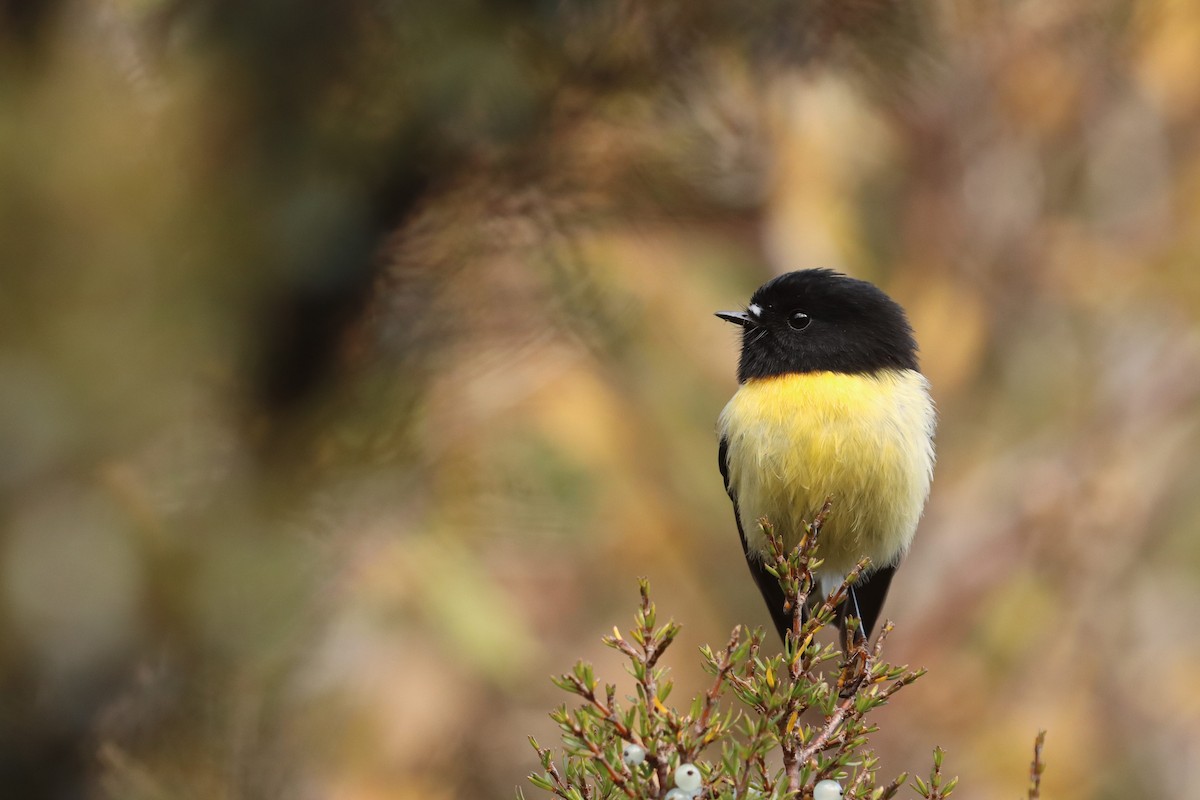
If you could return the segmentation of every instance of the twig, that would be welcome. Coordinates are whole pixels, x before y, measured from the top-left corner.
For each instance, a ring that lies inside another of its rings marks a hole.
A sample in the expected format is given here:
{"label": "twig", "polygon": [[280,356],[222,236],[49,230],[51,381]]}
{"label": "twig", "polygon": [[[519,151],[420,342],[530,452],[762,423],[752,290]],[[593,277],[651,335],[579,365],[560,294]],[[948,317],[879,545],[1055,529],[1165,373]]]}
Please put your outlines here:
{"label": "twig", "polygon": [[637,799],[638,793],[628,784],[631,774],[623,761],[619,771],[611,764],[600,747],[587,736],[582,726],[577,722],[572,722],[572,733],[586,746],[598,763],[604,767],[612,783],[621,789],[628,797]]}
{"label": "twig", "polygon": [[1046,734],[1046,730],[1040,730],[1035,740],[1033,758],[1030,769],[1030,784],[1028,792],[1028,800],[1040,800],[1040,788],[1041,778],[1045,768],[1045,764],[1042,759],[1043,747]]}
{"label": "twig", "polygon": [[832,714],[827,717],[825,725],[821,730],[804,748],[797,752],[796,759],[799,764],[805,763],[825,748],[838,729],[842,722],[851,711],[854,705],[854,697],[847,697],[839,703]]}
{"label": "twig", "polygon": [[909,776],[907,772],[903,772],[885,787],[877,800],[889,800],[894,797],[902,786],[906,783]]}
{"label": "twig", "polygon": [[697,736],[703,736],[707,728],[713,711],[716,707],[721,691],[734,664],[731,655],[741,637],[741,625],[736,625],[733,630],[726,646],[720,653],[721,658],[717,666],[717,672],[712,685],[705,695],[701,713],[695,723],[695,732]]}
{"label": "twig", "polygon": [[537,753],[542,763],[553,783],[555,794],[567,800],[570,800],[569,788],[562,778],[561,775],[552,759],[551,751],[547,748],[541,748],[532,736],[528,739]]}
{"label": "twig", "polygon": [[577,694],[589,702],[601,715],[602,719],[612,725],[620,737],[628,741],[635,741],[634,733],[624,724],[616,714],[610,697],[608,704],[598,698],[593,689],[587,686],[577,677],[573,675],[565,675],[564,677],[571,685]]}

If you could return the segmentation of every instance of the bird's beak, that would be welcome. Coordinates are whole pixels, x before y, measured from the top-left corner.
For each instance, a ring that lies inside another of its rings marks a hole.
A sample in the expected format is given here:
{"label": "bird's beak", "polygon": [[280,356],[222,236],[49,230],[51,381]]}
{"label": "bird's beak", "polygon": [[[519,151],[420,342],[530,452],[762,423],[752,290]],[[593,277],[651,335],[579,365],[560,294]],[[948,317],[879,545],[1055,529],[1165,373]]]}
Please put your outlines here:
{"label": "bird's beak", "polygon": [[715,316],[731,323],[744,327],[752,326],[756,324],[754,319],[747,312],[723,311],[715,312]]}

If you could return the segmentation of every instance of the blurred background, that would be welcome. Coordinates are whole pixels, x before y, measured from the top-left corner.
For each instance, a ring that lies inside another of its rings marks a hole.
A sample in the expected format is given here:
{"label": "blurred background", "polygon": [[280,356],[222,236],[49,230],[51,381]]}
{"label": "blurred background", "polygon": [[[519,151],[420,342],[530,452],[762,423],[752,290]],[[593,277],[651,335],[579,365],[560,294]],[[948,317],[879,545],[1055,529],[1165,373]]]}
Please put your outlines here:
{"label": "blurred background", "polygon": [[586,657],[607,680],[627,680],[599,637],[633,618],[637,575],[649,576],[661,611],[685,625],[670,662],[681,701],[704,684],[695,647],[724,641],[735,623],[769,624],[746,570],[716,465],[715,418],[733,389],[738,336],[710,312],[743,305],[758,284],[787,269],[827,265],[878,283],[909,309],[940,410],[939,465],[921,532],[889,598],[890,659],[931,670],[878,716],[884,773],[927,770],[932,746],[943,745],[966,798],[1012,798],[1023,792],[1034,733],[1048,727],[1046,798],[1191,797],[1200,781],[1200,153],[1200,5],[1180,0],[687,2],[142,0],[0,1],[0,786],[20,798],[509,798],[536,764],[525,738],[556,739],[545,713],[562,699],[546,678]]}

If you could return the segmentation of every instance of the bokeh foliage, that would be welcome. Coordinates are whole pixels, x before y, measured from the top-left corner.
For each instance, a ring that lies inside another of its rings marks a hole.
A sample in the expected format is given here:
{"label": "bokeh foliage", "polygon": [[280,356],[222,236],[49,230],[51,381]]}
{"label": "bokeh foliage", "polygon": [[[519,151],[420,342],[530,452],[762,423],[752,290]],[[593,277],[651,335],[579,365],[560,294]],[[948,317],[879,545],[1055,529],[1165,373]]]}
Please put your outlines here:
{"label": "bokeh foliage", "polygon": [[[206,0],[0,1],[0,764],[0,783],[25,797],[508,797],[532,766],[524,734],[550,738],[548,674],[580,657],[617,672],[595,636],[621,617],[631,577],[644,573],[685,624],[679,651],[766,618],[745,571],[715,464],[714,418],[733,387],[736,339],[710,312],[739,305],[770,274],[805,266],[834,266],[879,283],[909,308],[941,412],[938,475],[921,533],[889,599],[891,657],[933,672],[878,715],[881,769],[893,774],[943,743],[972,798],[1019,795],[1031,730],[1052,730],[1045,797],[1188,796],[1197,775],[1200,578],[1200,327],[1200,7],[1178,0],[1022,2],[469,2]],[[677,671],[678,691],[692,695],[707,678]]]}

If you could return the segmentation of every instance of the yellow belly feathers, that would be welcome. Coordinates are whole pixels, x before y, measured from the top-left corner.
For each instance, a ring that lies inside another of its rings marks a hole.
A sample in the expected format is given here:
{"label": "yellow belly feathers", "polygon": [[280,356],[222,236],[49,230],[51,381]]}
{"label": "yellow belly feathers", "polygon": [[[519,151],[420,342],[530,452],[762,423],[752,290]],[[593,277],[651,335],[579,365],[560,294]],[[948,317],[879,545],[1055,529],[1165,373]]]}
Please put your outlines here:
{"label": "yellow belly feathers", "polygon": [[794,545],[803,520],[811,520],[829,495],[834,502],[821,536],[817,554],[824,559],[821,578],[838,580],[865,555],[876,568],[899,560],[911,542],[929,490],[934,458],[932,444],[935,416],[925,377],[912,370],[885,370],[872,375],[824,372],[796,374],[749,380],[739,388],[719,417],[719,432],[728,442],[727,460],[730,485],[738,501],[742,526],[751,553],[761,553],[766,544],[757,521],[764,516]]}

